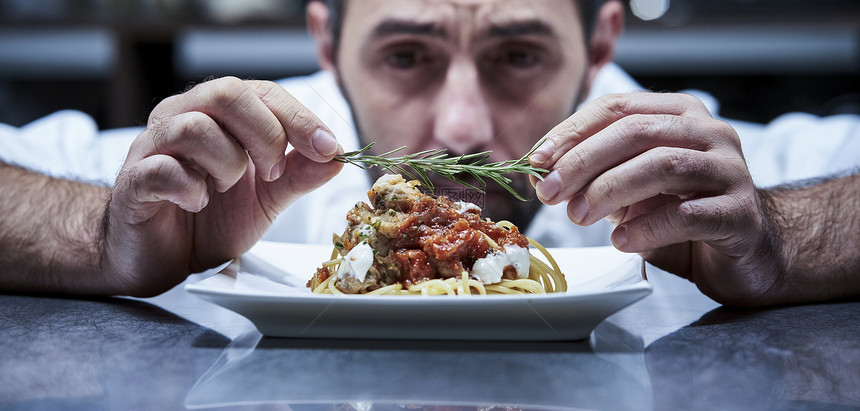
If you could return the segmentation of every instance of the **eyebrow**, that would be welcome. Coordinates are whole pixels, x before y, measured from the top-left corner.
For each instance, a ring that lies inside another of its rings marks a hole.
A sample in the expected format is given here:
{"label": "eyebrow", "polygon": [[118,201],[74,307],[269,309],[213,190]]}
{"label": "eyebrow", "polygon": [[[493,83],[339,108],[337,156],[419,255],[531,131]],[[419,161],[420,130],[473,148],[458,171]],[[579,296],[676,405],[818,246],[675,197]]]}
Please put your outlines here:
{"label": "eyebrow", "polygon": [[445,29],[433,23],[421,23],[409,21],[389,19],[381,22],[374,28],[372,32],[374,37],[383,37],[400,34],[419,35],[442,38],[447,38],[447,33]]}
{"label": "eyebrow", "polygon": [[511,37],[531,35],[554,36],[555,32],[549,25],[544,22],[537,20],[528,20],[530,21],[515,22],[497,25],[493,25],[486,31],[485,36],[489,38],[502,37]]}
{"label": "eyebrow", "polygon": [[[419,35],[439,38],[444,39],[449,36],[445,28],[433,23],[422,23],[405,20],[389,19],[381,22],[372,30],[373,36],[378,38],[400,34]],[[555,36],[555,30],[543,21],[535,20],[515,22],[501,24],[496,24],[491,26],[487,29],[482,37],[491,38],[524,36],[529,35]]]}

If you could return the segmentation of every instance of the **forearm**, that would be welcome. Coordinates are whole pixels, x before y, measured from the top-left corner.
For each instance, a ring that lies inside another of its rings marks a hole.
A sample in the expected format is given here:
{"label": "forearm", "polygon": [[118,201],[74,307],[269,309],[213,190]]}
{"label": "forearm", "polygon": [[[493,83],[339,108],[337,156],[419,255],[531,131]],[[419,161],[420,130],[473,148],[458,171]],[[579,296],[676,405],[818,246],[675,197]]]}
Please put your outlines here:
{"label": "forearm", "polygon": [[783,186],[763,191],[763,203],[768,212],[779,255],[782,279],[779,283],[778,293],[784,302],[813,302],[860,296],[860,210],[860,175],[854,175],[804,187]]}
{"label": "forearm", "polygon": [[0,163],[0,251],[0,291],[84,294],[106,294],[112,292],[102,279],[101,258],[103,247],[101,222],[109,192],[108,188],[54,178]]}

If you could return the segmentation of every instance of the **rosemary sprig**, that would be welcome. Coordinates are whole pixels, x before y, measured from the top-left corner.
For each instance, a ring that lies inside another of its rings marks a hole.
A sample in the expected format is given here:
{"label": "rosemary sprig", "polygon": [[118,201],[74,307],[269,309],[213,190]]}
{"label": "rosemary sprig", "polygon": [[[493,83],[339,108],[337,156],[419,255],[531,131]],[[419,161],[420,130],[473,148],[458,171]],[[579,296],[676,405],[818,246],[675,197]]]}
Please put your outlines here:
{"label": "rosemary sprig", "polygon": [[364,155],[375,143],[370,143],[359,150],[348,152],[335,156],[335,161],[354,165],[364,169],[378,166],[394,173],[400,173],[411,179],[419,180],[430,189],[434,187],[427,174],[434,173],[469,188],[484,193],[483,189],[465,181],[458,176],[465,174],[472,176],[482,187],[486,187],[486,179],[493,180],[519,200],[528,201],[510,186],[512,180],[504,175],[512,172],[529,174],[543,181],[542,172],[547,174],[548,170],[531,166],[527,158],[543,143],[542,139],[527,153],[519,159],[488,163],[486,161],[492,151],[450,157],[445,149],[429,150],[398,156],[392,155],[404,150],[406,146],[378,155]]}

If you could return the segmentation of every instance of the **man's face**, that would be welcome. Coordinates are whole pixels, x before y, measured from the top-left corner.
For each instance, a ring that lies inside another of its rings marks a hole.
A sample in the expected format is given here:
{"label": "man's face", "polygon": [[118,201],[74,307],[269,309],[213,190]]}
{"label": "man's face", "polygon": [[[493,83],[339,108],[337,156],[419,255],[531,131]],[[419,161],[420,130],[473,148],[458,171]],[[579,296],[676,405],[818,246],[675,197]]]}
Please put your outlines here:
{"label": "man's face", "polygon": [[[520,158],[549,130],[570,115],[581,97],[587,66],[586,50],[576,4],[571,0],[362,0],[348,2],[344,17],[337,62],[337,76],[352,108],[362,143],[375,142],[374,152],[379,153],[407,145],[406,153],[445,147],[452,155],[492,150],[490,162]],[[477,199],[464,192],[466,198],[483,205],[486,215],[494,219],[509,219],[519,224],[527,224],[538,202],[520,203],[492,182],[485,197]],[[518,191],[528,197],[535,197],[524,176],[508,176],[515,178]],[[447,193],[456,192],[446,180],[436,180],[436,184]]]}

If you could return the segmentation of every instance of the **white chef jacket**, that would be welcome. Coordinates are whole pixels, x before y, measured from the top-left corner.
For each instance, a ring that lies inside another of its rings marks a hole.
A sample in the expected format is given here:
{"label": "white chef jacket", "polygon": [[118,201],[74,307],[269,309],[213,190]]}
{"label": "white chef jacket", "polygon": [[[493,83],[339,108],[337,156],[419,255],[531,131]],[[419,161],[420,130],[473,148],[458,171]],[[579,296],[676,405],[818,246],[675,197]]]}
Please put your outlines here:
{"label": "white chef jacket", "polygon": [[[754,180],[758,186],[768,186],[796,180],[855,170],[860,164],[860,115],[842,115],[823,118],[801,113],[791,113],[778,118],[766,125],[727,120],[741,136],[745,157]],[[131,142],[142,129],[134,128],[99,131],[93,119],[83,113],[75,111],[61,111],[19,128],[0,124],[0,160],[59,177],[111,184],[122,164]],[[372,183],[364,170],[347,165],[340,174],[327,184],[293,203],[277,219],[263,240],[303,243],[330,244],[333,233],[341,233],[345,225],[345,213],[358,201],[366,201],[366,194]],[[278,82],[313,112],[331,129],[347,152],[359,148],[349,108],[329,73],[320,72],[309,76],[292,78]],[[548,246],[593,246],[609,244],[610,223],[601,221],[589,227],[576,226],[567,220],[565,204],[554,206],[543,206],[528,229],[526,234]],[[589,99],[609,93],[636,91],[643,89],[617,65],[609,64],[597,76]],[[690,91],[705,103],[714,115],[719,111],[716,101],[705,93]]]}

